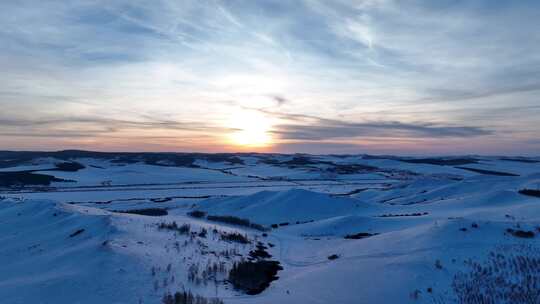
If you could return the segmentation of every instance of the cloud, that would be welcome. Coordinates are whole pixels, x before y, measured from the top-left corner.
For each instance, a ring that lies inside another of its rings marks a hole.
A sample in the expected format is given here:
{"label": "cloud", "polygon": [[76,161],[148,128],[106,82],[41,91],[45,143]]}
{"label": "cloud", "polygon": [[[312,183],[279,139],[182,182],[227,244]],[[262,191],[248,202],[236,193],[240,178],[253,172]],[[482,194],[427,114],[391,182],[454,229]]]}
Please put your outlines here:
{"label": "cloud", "polygon": [[[192,137],[191,133],[212,133],[217,135],[222,133],[231,132],[229,128],[215,126],[208,123],[193,121],[177,121],[158,119],[145,115],[145,120],[124,120],[100,117],[85,116],[77,117],[55,117],[40,119],[10,118],[0,117],[0,126],[3,130],[0,134],[1,136],[16,137],[98,137],[102,136],[107,137],[121,136],[126,137],[140,138],[149,137],[144,131],[153,131],[164,130],[175,133],[167,136],[157,133],[151,136],[156,139],[175,138],[183,137],[177,132],[190,132],[184,135]],[[129,132],[126,134],[121,134],[124,132]]]}
{"label": "cloud", "polygon": [[310,140],[308,141],[347,138],[356,138],[361,137],[368,138],[372,137],[385,138],[438,138],[445,137],[466,138],[483,136],[493,134],[493,132],[479,127],[461,126],[448,126],[426,123],[379,122],[356,123],[333,120],[321,120],[315,123],[306,125],[290,124],[277,125],[275,133],[279,135],[281,139],[300,140]]}
{"label": "cloud", "polygon": [[[110,1],[98,0],[63,3],[30,1],[4,3],[0,12],[0,101],[3,138],[10,138],[10,143],[28,141],[24,137],[40,134],[83,136],[94,139],[136,131],[162,139],[168,131],[178,138],[187,138],[194,134],[215,138],[227,133],[226,122],[238,106],[280,110],[296,114],[265,112],[276,120],[275,135],[290,140],[314,141],[322,139],[373,138],[456,138],[483,143],[498,134],[499,146],[490,141],[490,147],[503,150],[509,142],[518,145],[535,137],[534,129],[540,122],[537,106],[540,89],[540,32],[536,30],[540,5],[534,1],[406,1],[384,0],[225,1],[127,0]],[[321,142],[338,150],[348,148]]]}
{"label": "cloud", "polygon": [[282,107],[281,106],[290,102],[288,99],[280,95],[271,95],[270,97],[276,102],[278,107]]}
{"label": "cloud", "polygon": [[339,151],[340,154],[346,153],[357,154],[362,153],[369,150],[369,147],[364,145],[348,143],[332,142],[326,142],[322,145],[316,142],[288,142],[286,143],[281,143],[277,144],[274,148],[275,151],[279,151],[281,153],[307,153],[314,154],[313,151],[317,151],[316,153],[324,154],[328,154],[335,153],[335,151]]}

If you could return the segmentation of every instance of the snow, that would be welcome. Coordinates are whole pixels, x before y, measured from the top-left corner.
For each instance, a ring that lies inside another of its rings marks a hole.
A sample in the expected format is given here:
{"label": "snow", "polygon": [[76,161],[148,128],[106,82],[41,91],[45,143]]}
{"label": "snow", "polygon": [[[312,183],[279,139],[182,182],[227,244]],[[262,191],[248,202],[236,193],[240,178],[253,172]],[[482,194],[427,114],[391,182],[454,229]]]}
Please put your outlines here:
{"label": "snow", "polygon": [[[3,202],[0,211],[0,231],[2,231],[0,253],[0,297],[3,303],[103,303],[135,303],[138,299],[138,288],[145,283],[135,275],[140,269],[138,261],[127,256],[120,255],[101,245],[114,231],[107,216],[68,212],[54,202],[46,201],[28,201],[21,202]],[[86,229],[81,234],[71,237],[69,236],[79,229]]]}
{"label": "snow", "polygon": [[[87,167],[76,172],[47,171],[43,173],[77,181],[42,187],[31,186],[0,190],[0,297],[4,303],[159,303],[164,293],[186,290],[208,297],[218,297],[229,303],[450,303],[457,297],[452,285],[456,273],[468,271],[467,261],[484,262],[492,251],[508,255],[514,252],[533,255],[540,250],[540,198],[517,193],[522,188],[536,188],[540,181],[540,163],[526,163],[502,160],[496,157],[483,157],[480,162],[465,167],[513,173],[520,176],[493,176],[458,169],[452,166],[414,164],[388,159],[363,159],[359,156],[313,156],[311,160],[324,162],[319,166],[286,167],[261,162],[270,157],[283,162],[293,157],[285,155],[239,155],[244,162],[243,166],[197,160],[196,164],[204,168],[169,167],[140,164],[119,165],[96,159],[76,159]],[[268,252],[285,268],[278,273],[279,279],[259,295],[247,296],[226,282],[227,272],[234,262],[246,257],[259,241],[268,246]],[[249,228],[189,217],[187,212],[201,210],[213,215],[231,215],[269,227],[273,224],[289,223],[263,232]],[[366,174],[345,174],[328,178],[320,169],[332,163],[369,165],[382,168]],[[196,266],[201,271],[213,263],[222,264],[224,270],[213,277],[197,282],[189,279],[188,272]],[[149,216],[111,212],[111,211],[162,207],[169,213],[165,216]],[[157,228],[159,223],[189,224],[193,236]],[[227,232],[236,232],[247,236],[252,243],[242,244],[222,240],[219,234]],[[537,235],[532,238],[518,238],[506,229],[532,231]],[[360,239],[345,239],[346,234],[369,233],[373,235]],[[34,162],[42,169],[58,160],[46,159]],[[3,171],[27,170],[33,166],[23,164]],[[205,238],[197,235],[204,227],[209,232]],[[229,258],[218,252],[235,251]],[[339,258],[331,260],[327,257],[336,254]],[[80,229],[85,231],[70,237]],[[524,245],[531,250],[522,251]]]}
{"label": "snow", "polygon": [[230,215],[242,218],[246,218],[256,223],[267,225],[289,222],[317,220],[339,215],[357,213],[369,210],[374,208],[354,199],[339,197],[335,197],[325,194],[313,192],[301,189],[294,189],[281,192],[263,191],[247,196],[218,199],[212,199],[199,203],[200,209],[206,211],[210,214],[215,215]]}

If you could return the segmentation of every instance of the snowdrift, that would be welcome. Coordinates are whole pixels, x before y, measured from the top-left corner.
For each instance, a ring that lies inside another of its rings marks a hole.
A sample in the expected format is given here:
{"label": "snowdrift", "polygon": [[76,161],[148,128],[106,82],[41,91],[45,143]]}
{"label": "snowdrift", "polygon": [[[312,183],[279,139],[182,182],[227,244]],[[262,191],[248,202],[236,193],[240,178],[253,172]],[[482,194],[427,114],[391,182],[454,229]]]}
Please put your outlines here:
{"label": "snowdrift", "polygon": [[259,224],[266,225],[285,223],[293,224],[297,222],[303,222],[328,218],[340,215],[373,212],[378,209],[375,206],[350,198],[330,196],[330,195],[299,189],[294,189],[280,192],[264,191],[248,196],[211,199],[199,203],[199,209],[207,212],[212,215],[230,215],[248,219]]}
{"label": "snowdrift", "polygon": [[132,274],[137,271],[137,264],[128,257],[118,255],[105,244],[115,229],[110,224],[107,215],[81,214],[71,208],[65,208],[60,204],[49,201],[33,201],[13,202],[0,201],[0,242],[2,246],[0,250],[0,297],[3,303],[137,303],[138,297],[137,286],[141,286],[141,282],[137,283],[137,277]]}

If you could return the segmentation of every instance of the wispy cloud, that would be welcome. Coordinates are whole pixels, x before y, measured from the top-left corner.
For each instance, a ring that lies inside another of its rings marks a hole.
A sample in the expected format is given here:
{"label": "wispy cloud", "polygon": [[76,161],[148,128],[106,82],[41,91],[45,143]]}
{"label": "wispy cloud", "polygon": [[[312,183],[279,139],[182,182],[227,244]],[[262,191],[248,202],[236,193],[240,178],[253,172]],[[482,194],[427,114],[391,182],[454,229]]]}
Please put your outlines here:
{"label": "wispy cloud", "polygon": [[279,124],[275,126],[274,133],[279,135],[280,139],[293,140],[307,140],[312,141],[348,138],[348,139],[361,137],[366,138],[439,138],[443,137],[466,138],[484,136],[493,134],[493,131],[481,127],[471,126],[460,126],[444,125],[435,123],[415,122],[407,123],[396,121],[375,121],[355,122],[333,119],[329,119],[313,116],[297,114],[279,113],[265,111],[272,115],[277,115],[291,123]]}
{"label": "wispy cloud", "polygon": [[56,117],[39,119],[11,118],[0,117],[0,126],[2,129],[0,135],[7,136],[36,137],[94,137],[105,136],[110,137],[119,136],[123,132],[128,132],[127,137],[138,138],[143,138],[144,134],[133,132],[136,131],[140,132],[162,130],[174,132],[174,135],[166,136],[155,134],[155,138],[165,138],[169,137],[182,138],[182,134],[176,131],[190,132],[185,134],[188,138],[190,133],[209,133],[217,135],[226,133],[233,129],[216,126],[211,124],[198,121],[181,121],[165,120],[152,118],[146,115],[144,120],[122,120],[100,117],[83,116],[79,117]]}
{"label": "wispy cloud", "polygon": [[331,123],[310,125],[277,125],[275,133],[280,135],[282,139],[307,140],[320,140],[342,138],[370,137],[389,138],[422,138],[445,137],[454,137],[463,138],[474,137],[493,134],[492,132],[478,127],[456,126],[442,126],[431,124],[422,123],[418,124],[394,122],[353,123],[332,121]]}

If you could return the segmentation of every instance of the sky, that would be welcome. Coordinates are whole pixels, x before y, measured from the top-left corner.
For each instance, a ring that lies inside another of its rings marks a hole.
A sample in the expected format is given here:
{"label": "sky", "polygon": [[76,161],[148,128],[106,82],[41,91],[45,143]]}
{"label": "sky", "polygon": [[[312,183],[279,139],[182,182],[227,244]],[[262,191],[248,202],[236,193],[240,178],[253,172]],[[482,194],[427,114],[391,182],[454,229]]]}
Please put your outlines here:
{"label": "sky", "polygon": [[540,1],[360,0],[291,0],[223,1],[137,0],[21,1],[0,2],[0,150],[47,150],[80,149],[106,151],[158,151],[322,153],[359,153],[417,155],[489,154],[494,155],[540,155]]}

